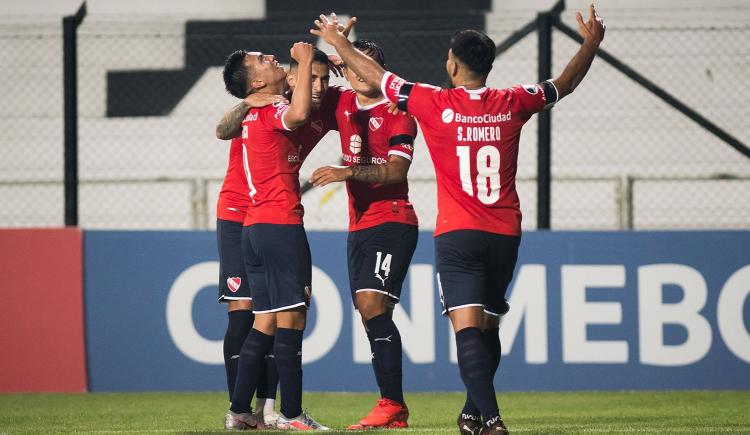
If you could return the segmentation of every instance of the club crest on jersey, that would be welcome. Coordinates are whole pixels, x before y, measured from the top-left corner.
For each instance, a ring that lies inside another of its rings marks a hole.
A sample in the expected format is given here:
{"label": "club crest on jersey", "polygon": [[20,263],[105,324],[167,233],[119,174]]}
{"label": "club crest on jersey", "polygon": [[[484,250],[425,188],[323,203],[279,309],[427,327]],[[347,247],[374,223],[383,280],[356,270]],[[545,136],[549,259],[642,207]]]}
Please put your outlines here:
{"label": "club crest on jersey", "polygon": [[371,131],[375,131],[379,129],[381,126],[383,122],[383,118],[381,117],[374,117],[369,119],[369,128]]}
{"label": "club crest on jersey", "polygon": [[523,85],[522,84],[523,89],[528,93],[532,95],[533,95],[537,94],[538,90],[538,89],[537,85],[527,84]]}
{"label": "club crest on jersey", "polygon": [[318,134],[321,134],[323,130],[323,124],[322,120],[317,120],[310,123],[310,127]]}
{"label": "club crest on jersey", "polygon": [[232,293],[236,293],[240,287],[241,285],[241,277],[230,277],[228,278],[227,279],[227,284],[229,289]]}
{"label": "club crest on jersey", "polygon": [[350,151],[354,154],[359,154],[361,150],[362,144],[362,139],[359,135],[355,134],[350,137]]}

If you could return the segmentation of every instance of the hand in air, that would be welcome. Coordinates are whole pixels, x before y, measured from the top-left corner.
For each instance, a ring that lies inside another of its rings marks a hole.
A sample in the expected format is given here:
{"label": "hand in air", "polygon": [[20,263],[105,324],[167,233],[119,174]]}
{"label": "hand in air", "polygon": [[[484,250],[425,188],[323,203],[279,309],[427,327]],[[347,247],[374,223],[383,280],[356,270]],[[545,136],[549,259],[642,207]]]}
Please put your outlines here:
{"label": "hand in air", "polygon": [[313,47],[311,44],[303,42],[296,42],[290,50],[290,54],[293,59],[299,64],[309,63],[312,61],[313,51]]}
{"label": "hand in air", "polygon": [[[332,13],[330,19],[326,15],[320,14],[319,19],[314,22],[316,27],[310,30],[311,33],[322,38],[326,42],[334,46],[334,47],[347,40],[347,36],[342,31],[346,28],[339,24],[339,23],[335,13]],[[353,24],[350,20],[350,24],[353,25]]]}
{"label": "hand in air", "polygon": [[582,14],[579,12],[576,13],[576,19],[578,23],[580,35],[585,39],[583,40],[592,42],[598,45],[603,40],[606,28],[603,19],[597,14],[593,2],[589,8],[590,15],[586,22],[583,21]]}

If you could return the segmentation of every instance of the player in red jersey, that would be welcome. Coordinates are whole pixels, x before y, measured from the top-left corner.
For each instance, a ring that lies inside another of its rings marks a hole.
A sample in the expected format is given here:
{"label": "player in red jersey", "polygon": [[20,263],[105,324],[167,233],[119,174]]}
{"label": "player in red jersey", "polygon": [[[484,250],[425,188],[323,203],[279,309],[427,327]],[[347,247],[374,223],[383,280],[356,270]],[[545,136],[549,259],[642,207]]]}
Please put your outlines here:
{"label": "player in red jersey", "polygon": [[[245,429],[263,426],[250,412],[250,400],[258,384],[258,376],[264,357],[272,346],[281,384],[281,412],[277,424],[278,428],[296,430],[327,429],[303,412],[301,404],[302,382],[301,355],[302,339],[310,293],[311,268],[309,247],[302,223],[303,210],[300,202],[299,169],[302,161],[300,144],[295,130],[309,122],[312,102],[312,73],[313,47],[305,43],[296,43],[291,51],[292,58],[298,62],[298,81],[290,104],[278,103],[259,109],[251,109],[244,118],[242,133],[244,167],[250,200],[243,226],[243,252],[254,304],[255,324],[242,347],[232,403],[225,420],[225,429]],[[241,98],[251,92],[279,95],[288,90],[287,74],[273,56],[255,52],[239,51],[230,56],[225,67],[225,82],[230,93]]]}
{"label": "player in red jersey", "polygon": [[[438,189],[438,212],[435,235],[435,249],[439,286],[444,313],[449,316],[455,333],[460,374],[468,393],[467,402],[458,420],[459,430],[464,434],[507,433],[496,401],[493,379],[500,360],[499,317],[509,309],[504,296],[515,266],[521,230],[521,213],[515,186],[520,128],[534,114],[553,104],[573,91],[587,73],[604,34],[603,22],[591,4],[589,18],[585,23],[580,14],[576,16],[584,42],[559,77],[542,83],[499,90],[485,87],[495,56],[495,44],[484,33],[472,30],[458,31],[451,40],[446,69],[454,88],[448,89],[408,82],[386,71],[371,59],[354,48],[344,35],[337,31],[335,14],[330,21],[322,14],[311,31],[333,45],[347,66],[371,86],[380,85],[384,95],[416,118],[420,124],[435,166]],[[480,414],[484,425],[478,424]]]}
{"label": "player in red jersey", "polygon": [[[219,293],[218,302],[227,304],[228,312],[228,322],[223,345],[225,367],[230,401],[234,391],[239,355],[243,343],[252,327],[254,320],[251,292],[248,284],[241,244],[242,225],[250,199],[247,194],[247,183],[243,165],[243,147],[239,132],[239,127],[235,135],[225,127],[237,118],[238,127],[250,107],[263,107],[276,102],[287,101],[281,96],[274,96],[266,94],[251,94],[223,116],[217,127],[216,136],[220,139],[231,139],[227,171],[218,198],[216,211],[217,219],[217,243],[220,266]],[[261,375],[257,395],[258,418],[269,424],[273,423],[277,416],[274,407],[278,378],[274,361],[272,356],[266,356],[264,369]]]}
{"label": "player in red jersey", "polygon": [[[393,305],[399,301],[402,286],[417,242],[417,217],[408,198],[407,173],[412,159],[416,124],[410,115],[388,113],[388,103],[378,87],[367,84],[346,67],[345,76],[354,90],[343,90],[335,113],[341,140],[344,167],[325,166],[317,169],[312,176],[313,185],[323,186],[332,182],[346,181],[349,203],[349,234],[347,246],[350,286],[354,303],[361,316],[371,346],[373,367],[382,397],[370,413],[348,429],[389,428],[408,427],[408,409],[404,401],[402,383],[402,349],[399,331],[392,319]],[[354,41],[354,46],[384,67],[384,55],[379,46],[368,40]]]}
{"label": "player in red jersey", "polygon": [[[247,279],[242,280],[239,276],[245,274],[241,242],[242,225],[250,199],[247,192],[247,180],[244,167],[241,134],[243,121],[250,108],[259,108],[274,103],[289,103],[284,96],[258,93],[253,93],[224,114],[217,126],[216,133],[219,139],[232,139],[228,172],[219,196],[217,230],[219,240],[221,272],[220,301],[230,300],[230,324],[225,340],[225,364],[227,368],[230,396],[234,390],[238,353],[247,335],[253,322],[252,305]],[[329,68],[332,64],[327,55],[318,49],[314,49],[312,68],[312,112],[309,122],[297,130],[300,144],[300,158],[302,161],[329,130],[337,128],[334,113],[337,98],[335,94],[326,97],[330,77]],[[273,352],[266,356],[265,372],[262,372],[258,386],[255,417],[269,427],[275,427],[279,415],[274,410],[276,387],[278,380]],[[286,78],[290,93],[294,90],[299,66],[293,58]],[[240,288],[234,289],[230,286],[234,283],[240,282]],[[249,322],[239,323],[247,317],[251,318]],[[232,307],[242,303],[242,309]],[[228,270],[238,272],[230,276]]]}

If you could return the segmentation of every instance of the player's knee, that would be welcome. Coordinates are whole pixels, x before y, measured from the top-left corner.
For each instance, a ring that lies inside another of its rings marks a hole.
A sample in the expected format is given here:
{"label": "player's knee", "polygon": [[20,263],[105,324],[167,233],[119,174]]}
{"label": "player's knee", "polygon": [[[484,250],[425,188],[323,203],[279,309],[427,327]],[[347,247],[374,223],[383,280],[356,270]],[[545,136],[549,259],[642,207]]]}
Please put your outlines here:
{"label": "player's knee", "polygon": [[257,330],[267,335],[274,335],[277,326],[276,317],[272,312],[267,314],[260,314],[256,315],[253,325],[253,329]]}
{"label": "player's knee", "polygon": [[228,305],[228,311],[243,310],[252,310],[253,307],[252,300],[230,300],[227,305]]}
{"label": "player's knee", "polygon": [[290,310],[277,313],[277,326],[280,328],[300,330],[304,330],[306,326],[306,309],[303,307],[298,307]]}
{"label": "player's knee", "polygon": [[356,293],[355,302],[356,306],[363,320],[366,321],[386,312],[388,305],[388,296],[381,293],[369,291],[365,291]]}
{"label": "player's knee", "polygon": [[491,329],[495,329],[499,327],[500,316],[495,316],[484,313],[483,324],[482,329],[486,330]]}

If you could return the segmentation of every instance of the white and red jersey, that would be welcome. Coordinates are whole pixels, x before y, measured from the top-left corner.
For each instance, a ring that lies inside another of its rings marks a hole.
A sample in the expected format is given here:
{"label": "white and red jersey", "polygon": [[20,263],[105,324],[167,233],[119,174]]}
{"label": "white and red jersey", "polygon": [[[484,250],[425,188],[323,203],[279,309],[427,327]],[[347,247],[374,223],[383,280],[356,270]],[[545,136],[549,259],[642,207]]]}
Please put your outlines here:
{"label": "white and red jersey", "polygon": [[526,85],[503,89],[484,88],[473,90],[463,88],[443,89],[428,85],[407,82],[387,71],[381,83],[383,95],[417,118],[424,135],[436,172],[438,211],[435,236],[451,231],[468,229],[508,235],[521,235],[521,211],[515,183],[521,127],[530,117],[556,101],[546,101],[543,88],[538,85]]}
{"label": "white and red jersey", "polygon": [[247,189],[250,201],[247,208],[247,212],[243,225],[248,226],[258,223],[285,224],[301,224],[304,212],[300,199],[299,170],[302,162],[301,153],[301,146],[298,142],[296,132],[289,130],[284,123],[283,118],[290,105],[277,103],[269,106],[250,109],[242,124],[243,162],[247,184]]}
{"label": "white and red jersey", "polygon": [[336,128],[334,117],[330,115],[339,100],[336,92],[324,98],[323,105],[332,109],[325,111],[321,110],[312,113],[308,123],[293,131],[284,124],[284,115],[289,105],[279,103],[264,107],[251,109],[242,123],[243,163],[249,201],[243,225],[248,226],[258,223],[285,224],[302,224],[304,212],[301,202],[299,172],[302,162],[328,131]]}
{"label": "white and red jersey", "polygon": [[228,165],[226,173],[218,199],[216,213],[218,219],[241,223],[244,222],[247,207],[250,202],[250,198],[248,194],[248,186],[243,163],[243,148],[242,139],[238,137],[231,140]]}
{"label": "white and red jersey", "polygon": [[[393,154],[412,161],[416,131],[416,123],[410,115],[388,113],[387,106],[388,100],[384,99],[378,103],[363,107],[358,103],[355,92],[351,90],[342,90],[336,111],[336,120],[341,140],[343,161],[346,166],[385,164]],[[346,183],[349,200],[349,231],[356,231],[389,222],[417,225],[417,218],[413,207],[408,198],[408,182],[383,185],[375,183],[367,183],[350,179]]]}

